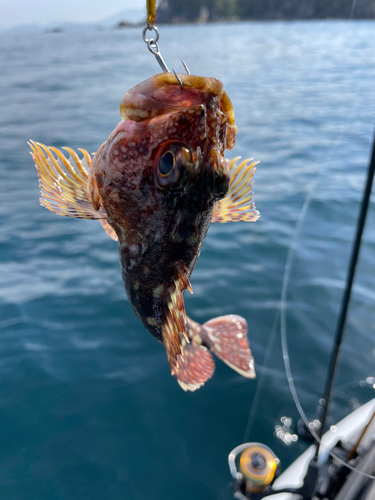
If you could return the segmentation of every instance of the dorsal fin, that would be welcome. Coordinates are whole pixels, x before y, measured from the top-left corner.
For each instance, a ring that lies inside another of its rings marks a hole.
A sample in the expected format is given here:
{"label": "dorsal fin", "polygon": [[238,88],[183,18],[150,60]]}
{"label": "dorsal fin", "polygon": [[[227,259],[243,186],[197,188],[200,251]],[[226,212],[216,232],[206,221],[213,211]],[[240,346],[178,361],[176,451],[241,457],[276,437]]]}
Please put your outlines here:
{"label": "dorsal fin", "polygon": [[259,213],[255,208],[253,200],[253,178],[255,170],[255,165],[259,163],[250,159],[244,161],[237,165],[236,164],[239,159],[239,156],[230,161],[229,165],[230,171],[230,183],[229,190],[225,198],[217,202],[212,221],[213,222],[250,221],[256,221],[259,217]]}
{"label": "dorsal fin", "polygon": [[107,220],[107,215],[104,209],[100,206],[97,212],[94,208],[89,195],[87,187],[88,175],[88,170],[91,163],[91,157],[86,150],[80,149],[83,155],[81,159],[74,150],[68,147],[64,148],[69,154],[69,159],[58,149],[53,147],[49,147],[31,140],[29,144],[32,150],[32,156],[35,162],[38,173],[41,192],[40,202],[42,206],[57,214],[71,217],[89,219],[99,219],[108,235],[117,241],[117,236]]}

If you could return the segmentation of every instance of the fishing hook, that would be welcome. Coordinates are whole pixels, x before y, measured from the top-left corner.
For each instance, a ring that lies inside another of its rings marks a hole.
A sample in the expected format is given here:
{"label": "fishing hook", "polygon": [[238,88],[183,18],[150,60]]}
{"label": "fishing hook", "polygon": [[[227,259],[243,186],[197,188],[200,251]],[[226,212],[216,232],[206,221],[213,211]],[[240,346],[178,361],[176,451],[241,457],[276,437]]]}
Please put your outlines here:
{"label": "fishing hook", "polygon": [[172,67],[172,72],[173,72],[180,86],[182,92],[183,88],[183,84],[180,78],[177,74],[173,68]]}
{"label": "fishing hook", "polygon": [[[156,13],[156,0],[147,0],[147,17],[148,23],[144,28],[142,32],[142,36],[143,40],[147,45],[148,50],[154,55],[159,65],[164,73],[171,73],[162,56],[158,45],[159,35],[158,28],[154,25]],[[172,71],[182,91],[183,91],[183,83],[181,79],[172,67]],[[155,38],[146,38],[147,31],[154,31],[155,35]],[[186,73],[190,75],[190,71],[184,61],[181,61],[186,71]]]}

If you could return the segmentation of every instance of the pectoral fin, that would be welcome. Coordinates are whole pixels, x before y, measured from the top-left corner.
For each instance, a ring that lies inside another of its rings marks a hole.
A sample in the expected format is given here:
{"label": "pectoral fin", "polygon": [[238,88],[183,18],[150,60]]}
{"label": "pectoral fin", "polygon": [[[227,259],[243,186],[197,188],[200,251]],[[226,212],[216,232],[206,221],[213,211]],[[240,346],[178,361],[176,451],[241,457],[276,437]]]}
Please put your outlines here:
{"label": "pectoral fin", "polygon": [[70,155],[68,159],[59,149],[52,147],[46,147],[45,145],[32,141],[29,144],[32,150],[32,155],[38,171],[41,194],[40,202],[42,206],[57,214],[72,217],[88,219],[107,219],[107,214],[101,206],[96,212],[93,206],[87,189],[88,171],[91,162],[91,158],[88,152],[82,149],[80,150],[84,156],[81,159],[71,148],[64,148]]}
{"label": "pectoral fin", "polygon": [[253,178],[255,170],[255,166],[258,162],[249,159],[242,162],[237,166],[238,157],[232,160],[229,164],[231,178],[229,189],[227,196],[218,202],[215,209],[212,222],[250,221],[256,221],[259,217],[259,213],[255,208],[253,200]]}

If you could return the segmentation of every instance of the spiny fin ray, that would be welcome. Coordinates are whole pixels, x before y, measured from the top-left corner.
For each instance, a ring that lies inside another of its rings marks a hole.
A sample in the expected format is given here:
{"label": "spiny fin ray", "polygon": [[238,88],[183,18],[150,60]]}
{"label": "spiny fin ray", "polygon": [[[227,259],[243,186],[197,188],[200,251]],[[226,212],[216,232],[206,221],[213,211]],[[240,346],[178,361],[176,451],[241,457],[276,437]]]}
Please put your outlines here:
{"label": "spiny fin ray", "polygon": [[96,212],[89,197],[87,186],[88,173],[83,164],[90,165],[91,159],[87,151],[81,150],[83,154],[83,161],[81,161],[77,154],[70,148],[64,148],[70,155],[68,160],[59,149],[52,147],[46,147],[45,145],[32,141],[29,144],[32,150],[32,156],[35,162],[38,173],[41,192],[40,204],[56,214],[72,217],[88,219],[107,219],[107,214],[101,206]]}
{"label": "spiny fin ray", "polygon": [[183,290],[188,289],[192,294],[192,289],[188,277],[189,271],[182,261],[178,267],[175,279],[169,290],[169,301],[167,302],[168,310],[166,320],[162,327],[163,342],[165,346],[172,373],[173,375],[177,376],[179,363],[183,361],[183,341],[187,345],[190,341],[185,327],[186,319],[186,314],[183,296]]}
{"label": "spiny fin ray", "polygon": [[229,190],[225,198],[217,202],[213,217],[212,222],[222,222],[220,223],[235,221],[256,221],[259,217],[259,213],[255,208],[253,200],[253,178],[255,170],[255,164],[260,163],[250,159],[243,161],[237,166],[238,157],[232,160],[229,164],[230,174],[230,181]]}

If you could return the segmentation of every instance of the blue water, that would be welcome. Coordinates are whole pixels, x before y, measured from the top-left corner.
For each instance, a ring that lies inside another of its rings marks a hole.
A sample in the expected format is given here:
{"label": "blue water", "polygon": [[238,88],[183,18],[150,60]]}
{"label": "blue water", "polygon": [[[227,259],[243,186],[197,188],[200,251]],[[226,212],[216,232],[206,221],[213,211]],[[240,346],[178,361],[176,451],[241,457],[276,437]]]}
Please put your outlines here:
{"label": "blue water", "polygon": [[[59,217],[39,206],[37,175],[25,141],[32,139],[58,147],[67,145],[95,151],[119,121],[119,103],[125,91],[159,70],[140,38],[140,29],[45,35],[2,35],[0,41],[0,495],[4,500],[119,500],[230,499],[226,454],[242,440],[259,377],[266,377],[250,438],[270,445],[286,466],[307,446],[300,440],[288,448],[272,435],[283,414],[298,420],[284,374],[278,332],[266,367],[262,368],[281,289],[286,256],[305,197],[318,177],[318,182],[299,239],[288,292],[287,324],[292,368],[298,392],[307,415],[313,418],[324,382],[375,122],[375,79],[374,22],[337,22],[251,23],[161,28],[160,46],[167,64],[179,71],[182,57],[196,74],[221,78],[234,105],[239,130],[237,144],[227,157],[241,155],[262,161],[256,173],[255,194],[261,217],[257,223],[216,224],[211,227],[192,281],[195,295],[186,297],[188,315],[201,322],[221,314],[236,313],[248,319],[251,347],[257,364],[258,380],[245,380],[218,361],[214,378],[199,392],[185,394],[170,375],[164,349],[142,328],[126,298],[120,273],[116,246],[96,222]],[[375,395],[366,377],[375,376],[375,208],[371,206],[336,385],[330,423]]]}

